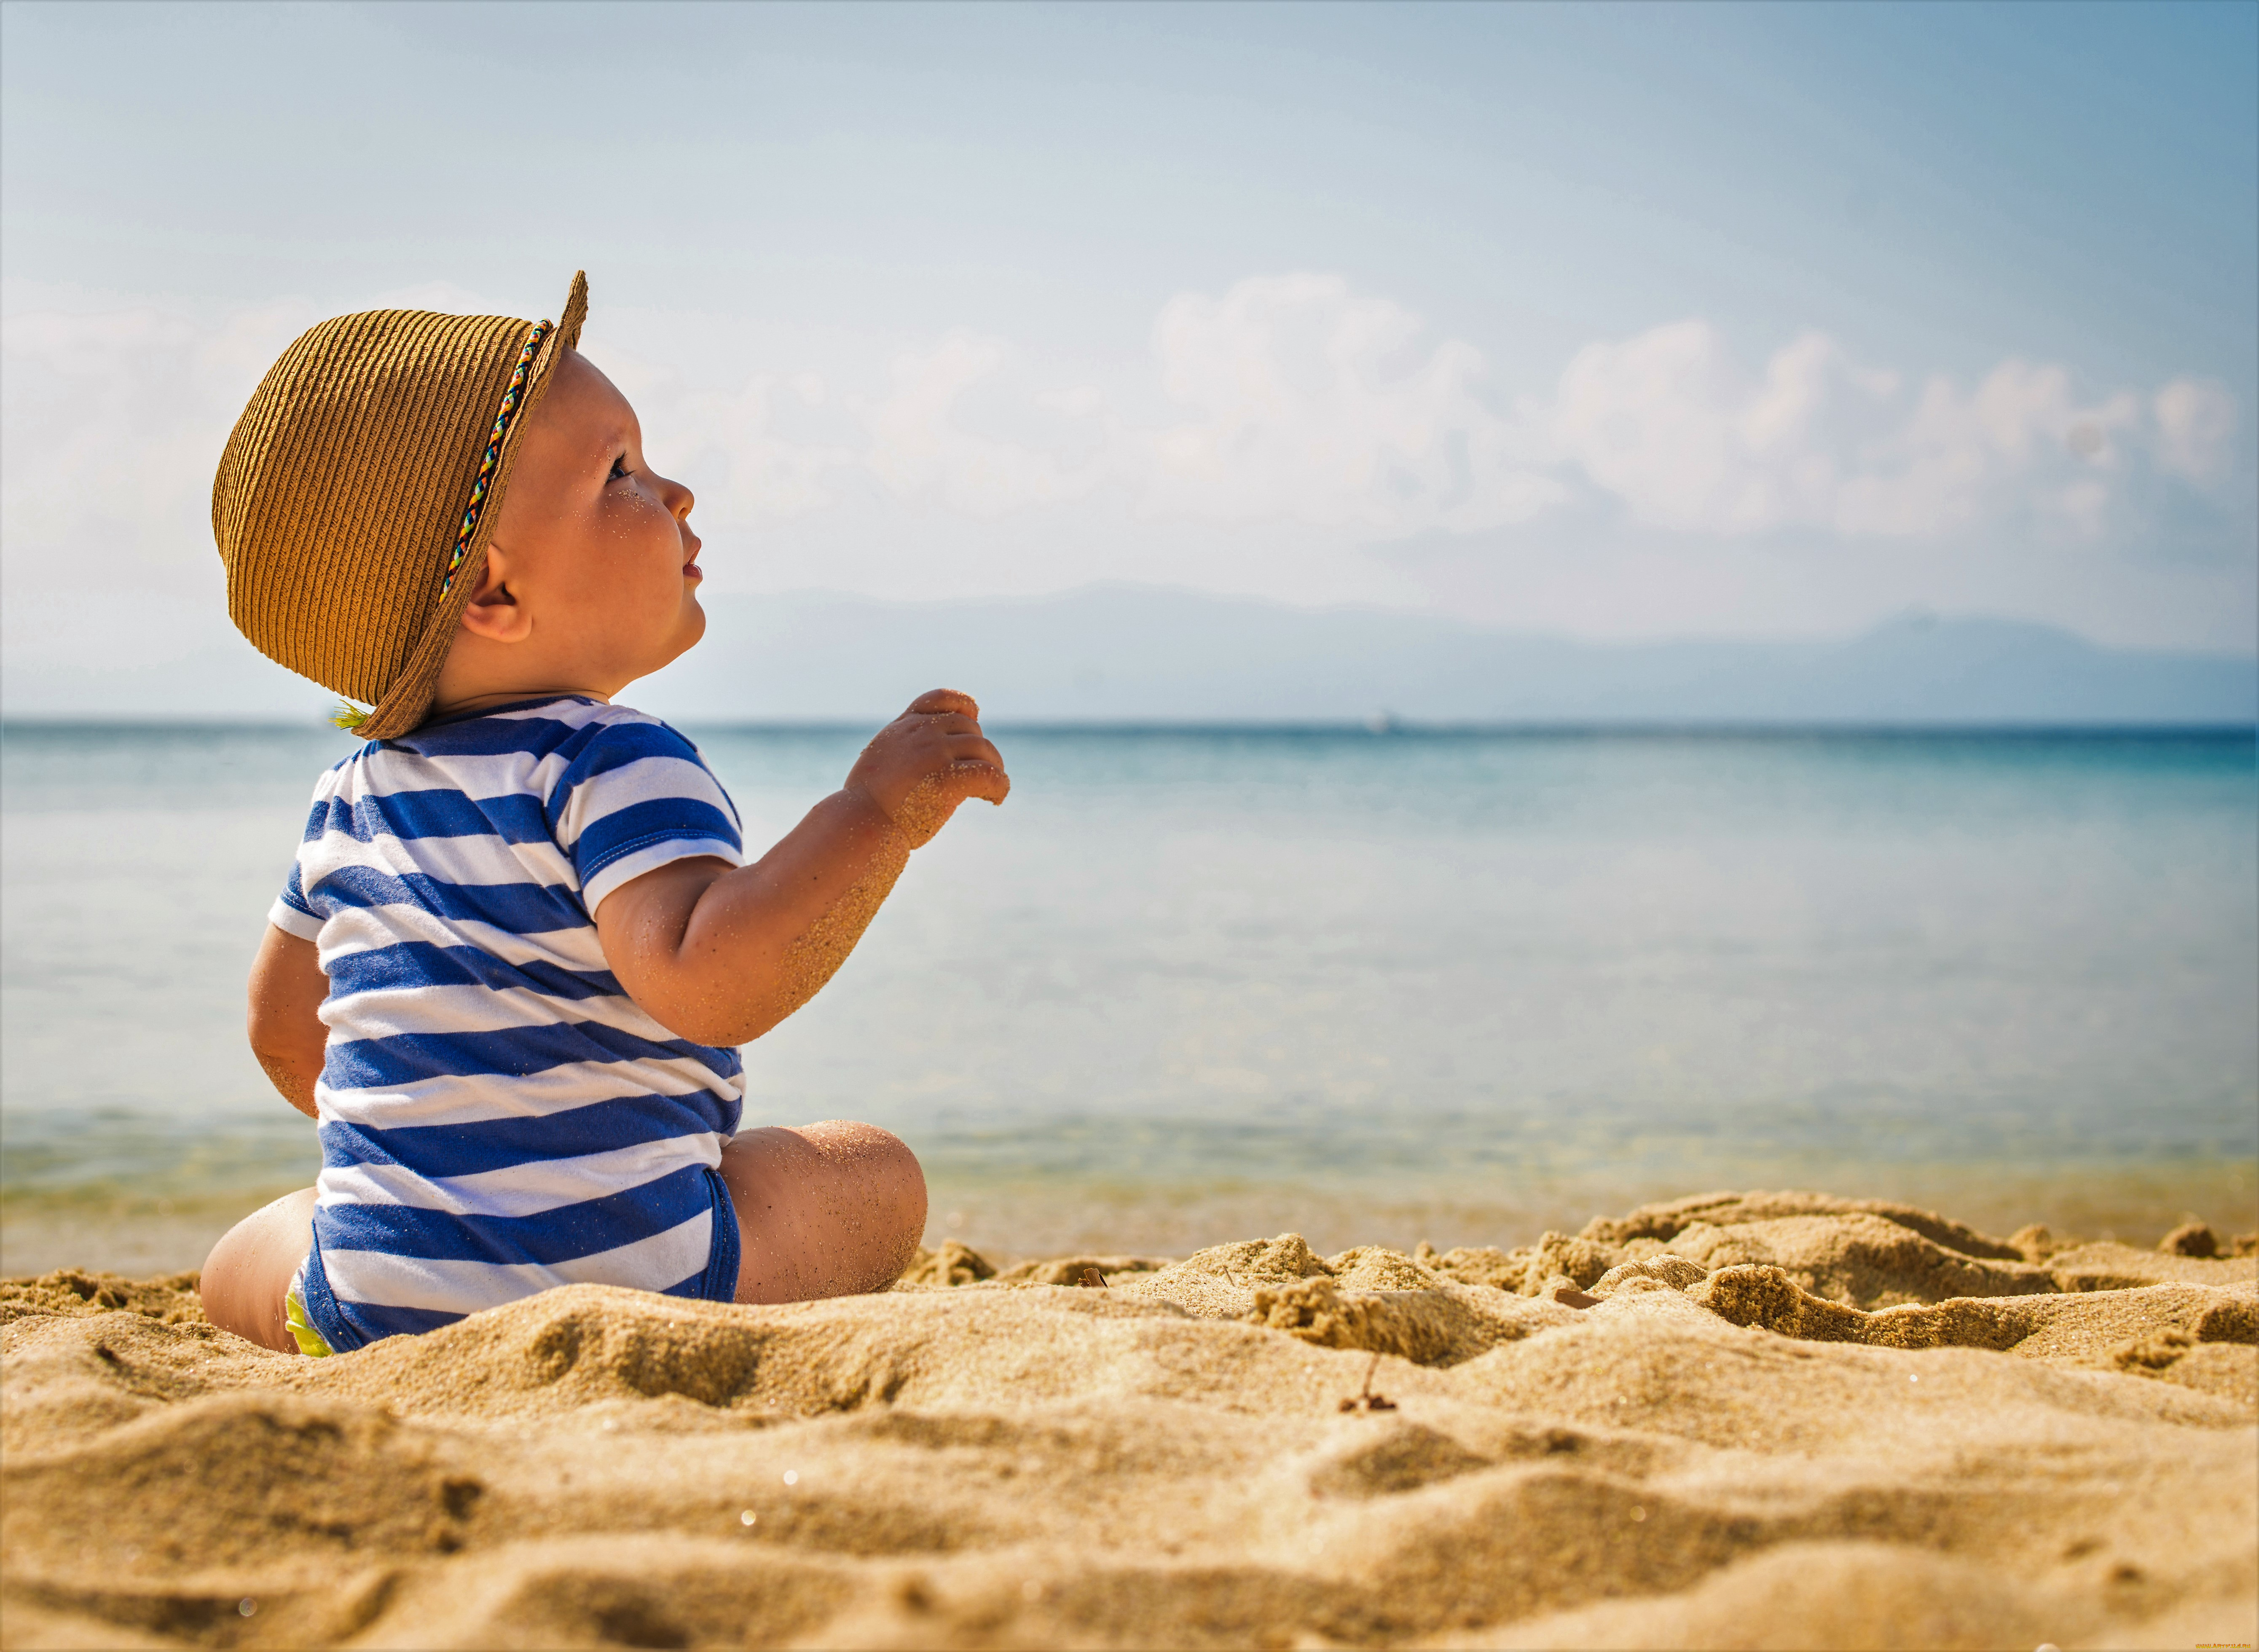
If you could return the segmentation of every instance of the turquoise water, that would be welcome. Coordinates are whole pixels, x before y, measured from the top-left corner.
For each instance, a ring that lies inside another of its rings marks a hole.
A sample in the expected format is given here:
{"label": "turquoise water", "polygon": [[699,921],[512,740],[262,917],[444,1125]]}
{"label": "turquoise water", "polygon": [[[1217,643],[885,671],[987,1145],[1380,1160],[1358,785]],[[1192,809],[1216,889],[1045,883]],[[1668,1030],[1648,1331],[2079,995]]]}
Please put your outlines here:
{"label": "turquoise water", "polygon": [[[2251,736],[1021,731],[1001,737],[1016,785],[1003,810],[972,805],[913,867],[844,973],[816,1004],[747,1051],[751,1119],[870,1118],[910,1140],[932,1174],[936,1227],[1010,1250],[1098,1242],[1169,1248],[1293,1225],[1339,1239],[1480,1241],[1662,1193],[1782,1183],[1948,1204],[1973,1219],[2166,1226],[2185,1209],[2248,1228],[2259,1149],[2259,785]],[[311,1129],[270,1092],[241,1042],[241,982],[316,774],[345,747],[325,730],[15,726],[0,746],[0,1165],[13,1223],[62,1209],[138,1220],[163,1205],[220,1214],[312,1175]],[[694,730],[758,834],[780,832],[841,776],[863,737],[851,730]]]}

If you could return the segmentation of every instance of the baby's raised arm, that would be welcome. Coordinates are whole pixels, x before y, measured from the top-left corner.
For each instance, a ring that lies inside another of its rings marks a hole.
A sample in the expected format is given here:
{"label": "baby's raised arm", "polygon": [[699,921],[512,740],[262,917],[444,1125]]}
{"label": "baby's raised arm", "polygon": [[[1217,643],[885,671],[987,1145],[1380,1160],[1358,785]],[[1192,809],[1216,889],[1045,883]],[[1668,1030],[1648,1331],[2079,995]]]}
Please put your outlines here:
{"label": "baby's raised arm", "polygon": [[977,704],[967,695],[941,689],[922,696],[864,748],[841,790],[823,801],[760,860],[738,869],[710,856],[676,861],[624,883],[603,900],[595,915],[600,943],[613,973],[640,1008],[681,1037],[711,1046],[736,1045],[759,1036],[814,996],[845,959],[897,879],[911,851],[929,841],[967,797],[1001,804],[1010,787],[1001,757],[979,727]]}

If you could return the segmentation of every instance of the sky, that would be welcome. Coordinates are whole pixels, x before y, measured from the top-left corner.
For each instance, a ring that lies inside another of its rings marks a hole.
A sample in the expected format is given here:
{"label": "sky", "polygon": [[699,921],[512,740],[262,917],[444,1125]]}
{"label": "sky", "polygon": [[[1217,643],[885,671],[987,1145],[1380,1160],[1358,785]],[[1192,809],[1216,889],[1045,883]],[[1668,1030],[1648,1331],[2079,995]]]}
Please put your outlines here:
{"label": "sky", "polygon": [[17,662],[131,654],[224,621],[208,488],[227,431],[268,362],[322,317],[386,305],[554,317],[576,267],[593,287],[584,349],[636,402],[652,464],[692,486],[716,592],[839,591],[894,600],[1030,596],[1118,580],[1320,606],[1372,606],[1586,638],[1847,636],[1913,609],[2044,621],[2109,644],[2253,653],[2259,637],[2259,5],[1552,6],[50,5],[8,3],[0,12],[0,609]]}

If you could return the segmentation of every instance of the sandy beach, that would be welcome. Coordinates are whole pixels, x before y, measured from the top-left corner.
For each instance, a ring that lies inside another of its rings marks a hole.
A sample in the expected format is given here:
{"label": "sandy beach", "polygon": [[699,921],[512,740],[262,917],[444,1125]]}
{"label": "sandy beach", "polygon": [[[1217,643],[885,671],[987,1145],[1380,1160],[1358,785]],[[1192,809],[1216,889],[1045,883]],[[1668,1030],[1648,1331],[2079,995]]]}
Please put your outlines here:
{"label": "sandy beach", "polygon": [[1292,1234],[1165,1257],[1069,1257],[1002,1269],[946,1243],[889,1293],[780,1308],[721,1307],[590,1285],[553,1291],[430,1335],[318,1362],[260,1350],[203,1321],[188,1275],[142,1281],[67,1271],[4,1284],[4,1639],[11,1647],[1115,1646],[2023,1647],[2248,1645],[2259,1599],[2259,1262],[2253,1242],[2184,1227],[2156,1250],[2058,1240],[2035,1228],[2001,1240],[1906,1206],[1757,1193],[1653,1205],[1519,1249],[1313,1253]]}

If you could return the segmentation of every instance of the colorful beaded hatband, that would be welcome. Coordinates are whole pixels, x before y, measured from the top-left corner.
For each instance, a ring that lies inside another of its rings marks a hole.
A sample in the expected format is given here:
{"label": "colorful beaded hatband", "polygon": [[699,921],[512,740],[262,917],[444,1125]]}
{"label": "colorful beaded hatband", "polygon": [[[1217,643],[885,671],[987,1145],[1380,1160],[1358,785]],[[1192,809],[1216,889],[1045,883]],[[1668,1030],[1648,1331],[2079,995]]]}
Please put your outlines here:
{"label": "colorful beaded hatband", "polygon": [[502,397],[445,572],[440,590],[442,599],[446,596],[467,553],[485,504],[508,430],[514,417],[532,364],[553,324],[546,319],[535,324],[519,354],[508,387]]}

